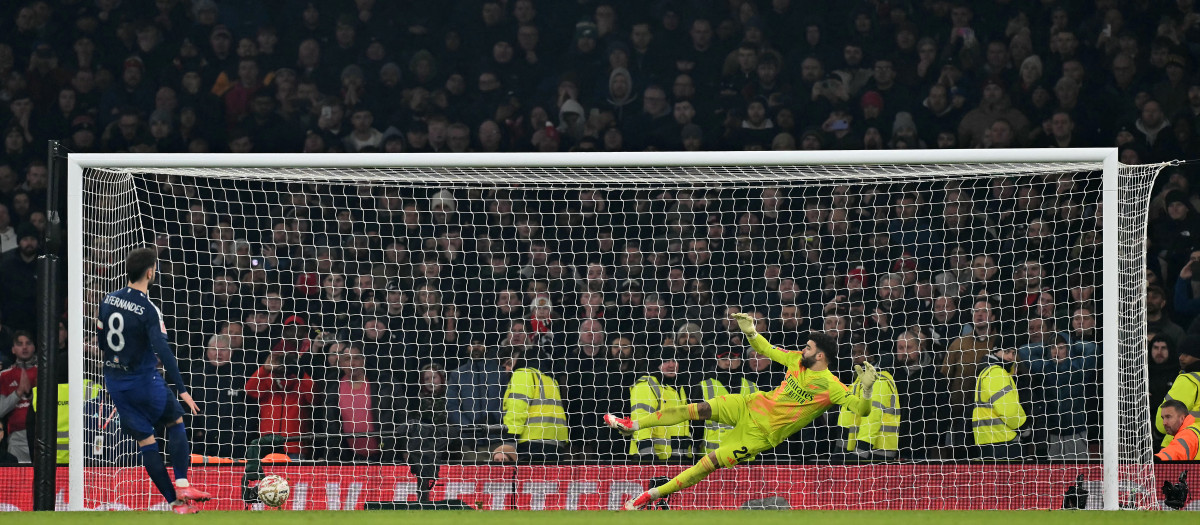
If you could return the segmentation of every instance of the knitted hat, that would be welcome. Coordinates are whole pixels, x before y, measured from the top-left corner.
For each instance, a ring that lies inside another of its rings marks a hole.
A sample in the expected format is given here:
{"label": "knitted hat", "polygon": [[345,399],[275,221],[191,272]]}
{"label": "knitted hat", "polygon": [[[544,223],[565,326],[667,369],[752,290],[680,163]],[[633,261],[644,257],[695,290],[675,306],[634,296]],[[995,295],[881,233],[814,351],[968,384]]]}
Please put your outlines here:
{"label": "knitted hat", "polygon": [[875,91],[868,91],[861,97],[860,104],[864,108],[869,106],[871,107],[880,108],[880,109],[884,107],[884,101],[882,95]]}
{"label": "knitted hat", "polygon": [[893,127],[893,133],[896,133],[904,129],[909,129],[916,130],[916,125],[911,113],[907,112],[898,112],[895,117]]}
{"label": "knitted hat", "polygon": [[1200,359],[1200,335],[1190,334],[1181,339],[1178,345],[1178,350],[1181,355],[1188,355],[1198,359]]}
{"label": "knitted hat", "polygon": [[29,223],[25,223],[16,228],[16,230],[18,241],[23,239],[26,237],[33,237],[36,239],[40,239],[40,232],[36,227]]}

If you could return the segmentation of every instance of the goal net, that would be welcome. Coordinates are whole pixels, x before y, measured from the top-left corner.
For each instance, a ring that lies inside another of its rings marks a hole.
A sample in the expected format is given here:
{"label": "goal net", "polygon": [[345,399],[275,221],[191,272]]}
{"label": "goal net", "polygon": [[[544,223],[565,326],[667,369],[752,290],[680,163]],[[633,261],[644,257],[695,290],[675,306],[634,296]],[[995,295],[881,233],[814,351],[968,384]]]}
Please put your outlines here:
{"label": "goal net", "polygon": [[[264,474],[281,474],[293,484],[288,509],[372,509],[379,502],[454,501],[485,509],[609,509],[682,471],[724,442],[749,444],[755,428],[699,421],[643,430],[628,438],[602,427],[603,413],[637,417],[682,404],[775,390],[787,369],[750,350],[729,315],[752,312],[766,338],[777,347],[800,350],[812,331],[832,336],[839,346],[830,370],[855,393],[854,364],[869,361],[882,371],[865,418],[836,405],[778,445],[661,502],[671,509],[788,505],[792,508],[981,509],[1059,508],[1069,487],[1086,489],[1089,508],[1156,507],[1145,358],[1144,241],[1149,188],[1159,166],[1105,166],[1094,149],[1090,161],[1020,162],[1046,153],[1011,151],[1005,163],[974,161],[967,151],[942,164],[899,152],[889,157],[781,155],[639,156],[564,156],[557,167],[535,157],[503,157],[512,166],[485,166],[469,157],[357,155],[332,160],[306,156],[169,156],[133,157],[73,156],[72,349],[73,385],[104,381],[92,327],[100,298],[125,285],[123,258],[134,247],[155,246],[162,265],[152,291],[200,414],[185,418],[194,456],[190,479],[218,497],[206,508],[239,509],[260,506],[242,486]],[[72,389],[71,509],[163,507],[104,393]]]}

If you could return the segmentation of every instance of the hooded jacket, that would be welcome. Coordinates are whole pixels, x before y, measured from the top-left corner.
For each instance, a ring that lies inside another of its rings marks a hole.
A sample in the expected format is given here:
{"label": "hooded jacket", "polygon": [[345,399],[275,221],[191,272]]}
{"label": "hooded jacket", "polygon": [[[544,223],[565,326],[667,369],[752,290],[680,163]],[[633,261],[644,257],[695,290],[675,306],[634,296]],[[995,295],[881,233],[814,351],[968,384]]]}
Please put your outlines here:
{"label": "hooded jacket", "polygon": [[[562,104],[559,113],[559,123],[557,127],[559,132],[570,137],[572,141],[576,141],[583,137],[586,130],[586,117],[584,108],[579,102],[573,99],[569,99]],[[575,114],[579,116],[572,125],[566,121],[566,114]]]}
{"label": "hooded jacket", "polygon": [[[1166,360],[1161,364],[1155,363],[1152,357],[1147,356],[1149,384],[1149,390],[1150,408],[1155,409],[1161,405],[1180,371],[1178,359],[1178,353],[1173,345],[1168,342],[1169,354]],[[1159,339],[1151,340],[1151,347]]]}
{"label": "hooded jacket", "polygon": [[972,425],[975,445],[1014,442],[1017,437],[1017,429],[1024,425],[1027,419],[1024,409],[1021,405],[1015,382],[1008,369],[1009,363],[1003,361],[993,353],[988,355],[983,365],[975,391]]}
{"label": "hooded jacket", "polygon": [[[639,378],[630,391],[631,419],[636,419],[669,408],[686,405],[688,401],[684,389],[675,386],[676,380],[668,381],[660,371]],[[674,425],[653,427],[638,430],[633,434],[629,449],[629,455],[652,455],[661,460],[669,459],[672,455],[681,456],[690,454],[690,422],[684,421]]]}

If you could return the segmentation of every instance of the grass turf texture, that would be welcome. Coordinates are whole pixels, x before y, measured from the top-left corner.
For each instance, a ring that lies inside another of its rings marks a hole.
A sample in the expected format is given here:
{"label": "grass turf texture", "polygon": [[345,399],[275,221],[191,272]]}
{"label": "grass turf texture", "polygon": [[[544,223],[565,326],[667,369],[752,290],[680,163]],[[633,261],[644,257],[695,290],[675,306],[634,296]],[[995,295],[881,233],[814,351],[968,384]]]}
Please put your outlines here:
{"label": "grass turf texture", "polygon": [[1056,525],[1147,525],[1196,524],[1200,514],[1195,512],[1074,511],[797,511],[646,511],[638,512],[592,511],[334,511],[203,512],[192,516],[179,516],[166,512],[145,512],[21,513],[18,521],[23,525],[51,524],[106,525],[176,524],[188,522],[209,525],[251,524],[256,525],[298,525],[346,522],[356,525],[394,525],[398,523],[418,523],[422,525],[464,525],[485,522],[489,525],[564,525],[600,523],[619,523],[623,525],[685,525],[706,524],[795,525],[801,523],[828,525],[860,525],[869,524],[892,525],[954,525],[1034,523],[1052,523]]}

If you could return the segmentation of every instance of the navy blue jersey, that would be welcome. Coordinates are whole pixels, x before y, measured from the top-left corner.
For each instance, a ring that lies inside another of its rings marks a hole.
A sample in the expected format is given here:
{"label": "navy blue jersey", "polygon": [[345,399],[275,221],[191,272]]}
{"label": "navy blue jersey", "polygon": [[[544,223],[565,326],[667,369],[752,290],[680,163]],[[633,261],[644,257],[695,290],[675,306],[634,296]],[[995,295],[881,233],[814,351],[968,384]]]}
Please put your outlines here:
{"label": "navy blue jersey", "polygon": [[161,313],[145,293],[127,286],[107,295],[100,305],[97,323],[98,344],[103,353],[103,364],[106,387],[110,390],[130,390],[139,386],[148,385],[158,376],[157,365],[161,359],[168,378],[179,394],[187,391],[180,374],[176,360],[168,345],[165,325]]}

